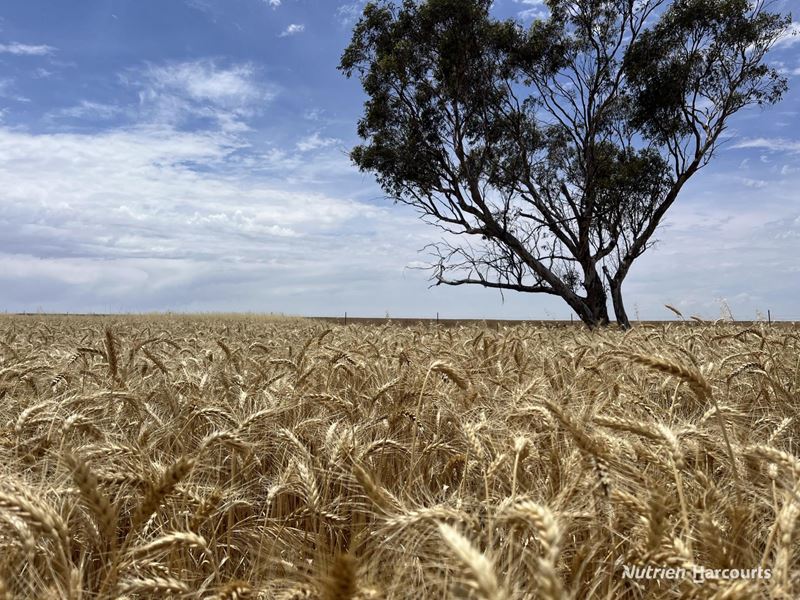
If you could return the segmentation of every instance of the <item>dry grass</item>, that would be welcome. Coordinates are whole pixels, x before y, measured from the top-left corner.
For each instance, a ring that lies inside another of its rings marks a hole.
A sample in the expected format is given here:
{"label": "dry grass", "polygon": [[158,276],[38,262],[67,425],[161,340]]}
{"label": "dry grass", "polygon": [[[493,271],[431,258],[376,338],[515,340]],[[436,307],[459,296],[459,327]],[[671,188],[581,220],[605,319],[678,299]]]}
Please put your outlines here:
{"label": "dry grass", "polygon": [[[800,513],[800,463],[795,442],[799,438],[800,336],[793,327],[715,323],[642,326],[630,332],[520,326],[492,330],[475,326],[447,329],[366,325],[328,327],[312,321],[225,317],[138,318],[2,317],[0,325],[0,598],[108,599],[113,598],[390,598],[800,598],[800,554],[796,522]],[[771,570],[770,579],[729,581],[636,581],[623,578],[624,564]]]}

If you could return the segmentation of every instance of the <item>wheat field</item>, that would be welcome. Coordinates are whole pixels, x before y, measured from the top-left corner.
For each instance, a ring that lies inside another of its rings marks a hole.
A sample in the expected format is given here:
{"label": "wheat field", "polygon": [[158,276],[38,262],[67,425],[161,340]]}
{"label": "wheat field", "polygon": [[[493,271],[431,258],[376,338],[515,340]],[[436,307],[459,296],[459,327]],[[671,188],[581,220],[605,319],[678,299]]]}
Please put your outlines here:
{"label": "wheat field", "polygon": [[[800,331],[790,326],[715,322],[642,325],[628,332],[523,325],[497,328],[376,325],[333,326],[312,320],[225,316],[79,317],[3,316],[0,327],[0,599],[212,598],[217,599],[624,598],[795,598],[800,596],[800,549],[795,528],[800,508],[800,460],[797,455],[800,372]],[[760,569],[770,577],[641,579],[624,576],[629,565],[698,569]]]}

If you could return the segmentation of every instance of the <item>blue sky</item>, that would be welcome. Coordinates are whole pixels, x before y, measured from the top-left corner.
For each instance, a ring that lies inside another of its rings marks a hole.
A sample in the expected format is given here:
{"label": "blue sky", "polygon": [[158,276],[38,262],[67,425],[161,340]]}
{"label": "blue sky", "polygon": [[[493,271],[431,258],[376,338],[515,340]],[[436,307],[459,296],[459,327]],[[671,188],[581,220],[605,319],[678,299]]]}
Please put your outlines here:
{"label": "blue sky", "polygon": [[[569,308],[557,299],[479,289],[430,288],[426,273],[413,269],[427,258],[419,249],[438,238],[437,230],[421,223],[410,208],[386,202],[375,182],[350,165],[346,153],[357,141],[354,128],[364,99],[357,81],[345,79],[335,68],[363,2],[341,0],[4,0],[0,14],[0,311],[247,311],[313,315],[420,316],[507,318],[568,318]],[[790,92],[779,106],[745,111],[732,119],[728,139],[715,161],[688,186],[659,234],[659,244],[635,264],[624,290],[630,314],[646,318],[670,318],[665,302],[703,317],[718,317],[723,300],[738,319],[755,318],[759,312],[800,321],[800,35],[782,40],[770,58],[790,78]],[[496,0],[494,13],[527,21],[543,10],[539,0]],[[800,15],[800,0],[774,3],[778,9]]]}

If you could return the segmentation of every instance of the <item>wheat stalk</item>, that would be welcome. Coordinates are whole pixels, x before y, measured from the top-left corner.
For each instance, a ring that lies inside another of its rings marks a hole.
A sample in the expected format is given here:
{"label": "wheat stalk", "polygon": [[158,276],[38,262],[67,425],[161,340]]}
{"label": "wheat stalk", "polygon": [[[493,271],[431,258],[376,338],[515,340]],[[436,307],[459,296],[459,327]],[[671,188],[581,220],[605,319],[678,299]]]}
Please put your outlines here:
{"label": "wheat stalk", "polygon": [[468,539],[451,526],[444,523],[439,523],[438,527],[441,537],[467,573],[470,585],[477,592],[478,596],[486,600],[501,600],[508,597],[506,592],[502,589],[497,579],[492,561],[482,553],[477,550]]}
{"label": "wheat stalk", "polygon": [[98,527],[105,540],[113,547],[116,543],[117,528],[116,524],[117,518],[116,512],[110,501],[100,490],[97,478],[82,458],[68,453],[63,456],[71,471],[73,480],[80,491],[82,499],[97,521]]}

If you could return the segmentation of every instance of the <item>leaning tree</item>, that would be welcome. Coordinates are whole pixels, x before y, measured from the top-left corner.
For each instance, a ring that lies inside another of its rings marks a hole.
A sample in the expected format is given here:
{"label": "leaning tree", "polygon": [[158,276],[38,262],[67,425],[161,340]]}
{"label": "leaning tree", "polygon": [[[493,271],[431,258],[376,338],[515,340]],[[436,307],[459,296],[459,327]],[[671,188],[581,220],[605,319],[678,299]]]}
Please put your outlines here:
{"label": "leaning tree", "polygon": [[389,197],[417,208],[424,219],[444,230],[443,242],[433,245],[435,284],[480,286],[560,296],[588,326],[609,324],[608,296],[618,324],[629,327],[621,287],[634,261],[654,243],[654,232],[688,180],[711,160],[731,116],[748,105],[777,103],[786,89],[786,80],[764,62],[768,50],[787,31],[792,18],[769,12],[759,0],[546,0],[549,16],[524,29],[516,20],[497,20],[490,15],[491,0],[405,0],[399,5],[389,1],[367,3],[338,67],[349,77],[357,73],[368,99],[357,132],[364,142],[353,149],[350,158],[364,171],[373,173]]}

